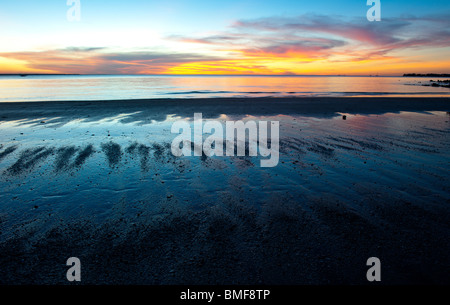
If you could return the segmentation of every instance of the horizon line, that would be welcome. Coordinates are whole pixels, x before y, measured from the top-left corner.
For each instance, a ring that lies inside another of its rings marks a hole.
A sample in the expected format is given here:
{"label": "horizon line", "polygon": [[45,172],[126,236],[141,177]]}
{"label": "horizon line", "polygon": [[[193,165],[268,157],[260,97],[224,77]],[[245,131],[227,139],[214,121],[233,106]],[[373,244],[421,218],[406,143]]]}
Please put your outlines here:
{"label": "horizon line", "polygon": [[278,77],[399,77],[410,73],[406,73],[402,75],[390,75],[368,74],[363,74],[359,75],[355,74],[163,74],[165,73],[157,74],[121,74],[93,73],[79,74],[81,73],[0,73],[0,76],[229,76],[252,76],[259,77],[263,76]]}

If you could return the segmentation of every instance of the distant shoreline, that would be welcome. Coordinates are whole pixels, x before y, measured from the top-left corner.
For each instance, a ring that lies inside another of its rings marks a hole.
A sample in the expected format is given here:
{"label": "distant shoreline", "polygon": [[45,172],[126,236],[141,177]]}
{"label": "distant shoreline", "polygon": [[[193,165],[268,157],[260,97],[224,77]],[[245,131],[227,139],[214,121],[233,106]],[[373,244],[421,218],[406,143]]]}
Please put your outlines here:
{"label": "distant shoreline", "polygon": [[342,75],[338,74],[334,75],[315,75],[293,74],[76,74],[68,73],[70,74],[56,73],[7,73],[1,74],[0,72],[0,77],[5,76],[19,76],[23,77],[30,76],[163,76],[178,77],[176,76],[185,77],[187,76],[192,77],[450,77],[450,74],[435,74],[431,73],[427,74],[418,74],[414,73],[399,75],[370,75]]}
{"label": "distant shoreline", "polygon": [[418,74],[412,73],[414,74],[404,74],[403,77],[450,77],[450,74]]}
{"label": "distant shoreline", "polygon": [[22,77],[33,76],[82,76],[79,74],[0,74],[0,77],[5,76],[18,76]]}
{"label": "distant shoreline", "polygon": [[57,73],[53,74],[42,74],[36,73],[38,74],[32,74],[25,73],[21,74],[0,74],[0,76],[45,76],[50,75],[48,76],[63,75],[83,75],[81,74],[61,74]]}

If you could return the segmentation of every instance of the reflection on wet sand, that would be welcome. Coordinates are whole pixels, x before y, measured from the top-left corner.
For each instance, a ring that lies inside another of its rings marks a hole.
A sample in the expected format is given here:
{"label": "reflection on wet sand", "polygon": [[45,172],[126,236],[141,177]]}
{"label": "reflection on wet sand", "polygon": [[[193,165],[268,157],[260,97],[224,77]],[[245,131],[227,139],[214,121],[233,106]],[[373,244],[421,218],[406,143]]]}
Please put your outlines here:
{"label": "reflection on wet sand", "polygon": [[[376,256],[383,260],[385,283],[447,282],[448,276],[441,267],[447,262],[449,246],[450,194],[449,184],[450,136],[449,117],[443,112],[414,113],[409,112],[362,115],[346,112],[347,119],[337,116],[291,115],[236,115],[246,120],[280,120],[280,162],[276,168],[260,168],[258,157],[174,157],[171,152],[171,125],[175,117],[187,120],[195,113],[186,107],[186,118],[176,111],[169,114],[149,114],[153,121],[144,116],[131,118],[106,111],[97,119],[76,121],[68,111],[66,117],[52,124],[52,116],[34,117],[9,108],[5,111],[12,117],[1,122],[0,171],[0,253],[0,263],[7,274],[0,282],[31,283],[63,283],[65,279],[54,274],[64,271],[64,258],[75,255],[89,263],[84,271],[84,283],[212,284],[246,284],[365,283],[366,258]],[[233,114],[212,116],[221,120],[233,118]],[[57,260],[62,260],[61,267],[53,267]],[[108,272],[111,263],[116,267]]]}
{"label": "reflection on wet sand", "polygon": [[205,119],[216,119],[225,114],[234,120],[239,120],[250,114],[254,116],[273,116],[282,115],[293,116],[297,115],[315,117],[331,118],[343,113],[366,115],[405,111],[446,111],[448,107],[448,99],[442,98],[330,98],[225,98],[203,99],[160,99],[112,101],[82,101],[48,102],[16,103],[1,103],[1,122],[12,122],[27,126],[36,127],[43,124],[49,124],[55,128],[63,126],[71,122],[82,122],[86,123],[116,121],[123,124],[133,123],[141,125],[147,125],[156,122],[163,122],[172,117],[184,119],[192,118],[195,112],[201,112]]}

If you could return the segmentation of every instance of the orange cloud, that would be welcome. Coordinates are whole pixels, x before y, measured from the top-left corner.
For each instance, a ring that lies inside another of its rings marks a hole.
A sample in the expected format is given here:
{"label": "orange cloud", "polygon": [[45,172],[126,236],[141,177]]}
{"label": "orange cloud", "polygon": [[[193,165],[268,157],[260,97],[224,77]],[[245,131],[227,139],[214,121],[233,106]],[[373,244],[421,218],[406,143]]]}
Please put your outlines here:
{"label": "orange cloud", "polygon": [[450,17],[414,18],[414,23],[405,19],[384,19],[383,22],[373,23],[343,19],[327,16],[301,16],[301,18],[266,18],[250,21],[237,21],[226,31],[200,37],[168,36],[167,40],[178,43],[181,48],[200,50],[195,52],[182,52],[171,49],[157,52],[153,50],[119,52],[104,48],[69,48],[36,52],[20,52],[0,53],[0,72],[5,73],[68,73],[91,74],[321,74],[399,74],[412,72],[447,73],[450,68],[449,62],[446,58],[450,47],[450,33],[445,26],[450,27]]}

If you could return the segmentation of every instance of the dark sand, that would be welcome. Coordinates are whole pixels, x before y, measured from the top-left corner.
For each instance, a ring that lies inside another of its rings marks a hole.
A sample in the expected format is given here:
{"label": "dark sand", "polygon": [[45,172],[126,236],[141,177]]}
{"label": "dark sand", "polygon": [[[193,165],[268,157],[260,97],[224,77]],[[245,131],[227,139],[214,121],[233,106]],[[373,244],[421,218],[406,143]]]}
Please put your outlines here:
{"label": "dark sand", "polygon": [[63,124],[76,119],[82,119],[86,121],[96,121],[124,113],[135,113],[120,121],[126,123],[137,122],[141,124],[149,123],[151,120],[160,121],[166,120],[168,114],[173,114],[182,117],[192,117],[195,112],[202,112],[204,118],[217,118],[221,113],[238,118],[250,114],[256,116],[285,115],[293,115],[331,117],[338,113],[361,114],[381,114],[390,112],[411,111],[449,111],[450,98],[358,98],[230,98],[198,99],[161,99],[139,100],[95,101],[30,102],[0,103],[0,120],[5,121],[24,120],[25,123],[41,123],[41,118],[48,117],[53,118],[51,123],[59,123]]}
{"label": "dark sand", "polygon": [[[450,100],[435,98],[275,98],[255,99],[158,100],[133,101],[0,103],[0,183],[3,190],[0,197],[0,284],[66,284],[66,259],[75,255],[82,261],[82,284],[366,284],[367,258],[377,256],[382,261],[382,284],[450,284],[450,188],[448,167],[450,163],[450,117],[443,112],[450,111]],[[280,164],[275,168],[262,170],[251,157],[178,159],[171,155],[166,121],[168,114],[190,119],[195,112],[202,112],[204,118],[216,118],[223,113],[236,120],[251,115],[263,120],[267,117],[280,118]],[[108,120],[120,114],[128,114],[113,121]],[[349,116],[345,122],[341,118],[342,112]]]}

